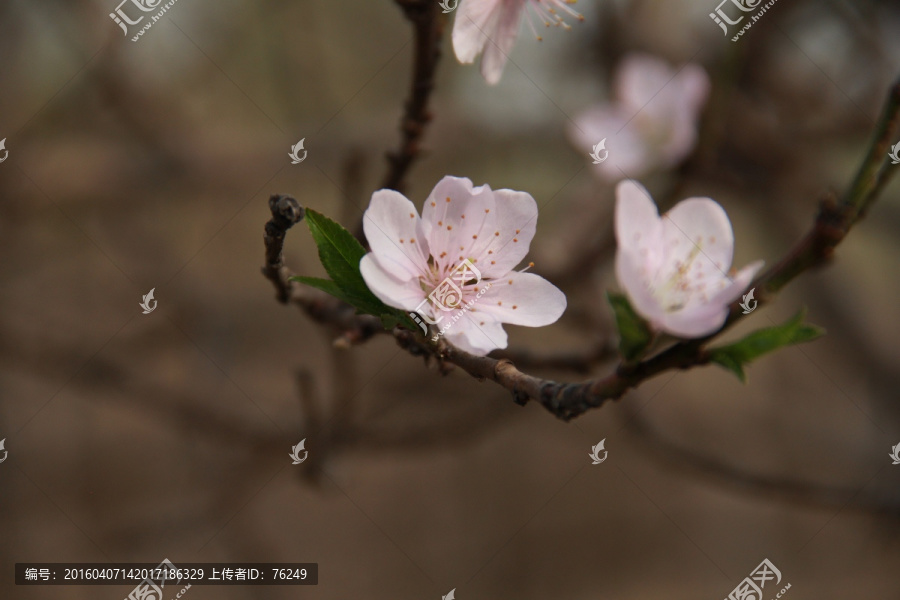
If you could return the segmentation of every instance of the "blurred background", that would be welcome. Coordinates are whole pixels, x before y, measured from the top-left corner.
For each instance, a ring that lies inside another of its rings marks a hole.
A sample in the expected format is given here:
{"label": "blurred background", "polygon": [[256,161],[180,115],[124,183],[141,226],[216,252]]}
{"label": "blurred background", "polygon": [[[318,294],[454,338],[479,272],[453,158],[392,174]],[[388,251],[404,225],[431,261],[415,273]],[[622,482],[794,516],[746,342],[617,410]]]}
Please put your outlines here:
{"label": "blurred background", "polygon": [[[616,402],[565,424],[534,404],[521,408],[498,386],[424,364],[384,336],[348,349],[334,346],[335,334],[275,300],[273,286],[260,275],[269,194],[285,193],[353,228],[386,174],[385,152],[399,146],[399,121],[410,83],[412,28],[390,0],[180,0],[135,43],[109,17],[117,0],[8,0],[0,4],[0,134],[10,155],[0,166],[0,434],[9,455],[0,466],[0,598],[123,599],[130,587],[16,587],[15,562],[318,562],[317,587],[191,587],[187,599],[439,598],[455,587],[457,599],[723,599],[766,557],[780,569],[789,600],[831,597],[900,598],[900,470],[887,455],[900,438],[898,333],[900,190],[896,181],[839,248],[833,264],[801,278],[726,338],[786,320],[803,306],[828,336],[765,358],[751,366],[747,386],[716,367],[662,374]],[[578,1],[586,21],[535,38],[525,24],[500,84],[493,87],[452,55],[448,14],[424,154],[409,173],[405,192],[419,206],[438,179],[448,173],[531,193],[543,208],[529,260],[568,294],[570,308],[559,324],[538,331],[509,327],[512,348],[540,353],[587,353],[613,336],[604,290],[617,288],[611,264],[612,185],[592,175],[588,156],[568,143],[565,128],[579,111],[610,98],[610,80],[621,57],[634,50],[655,54],[677,67],[690,60],[705,66],[713,82],[696,152],[680,167],[641,178],[663,209],[690,195],[712,196],[726,208],[735,227],[737,267],[759,258],[774,264],[811,225],[821,198],[846,189],[864,154],[890,83],[900,72],[900,4],[886,0],[780,0],[735,44],[709,17],[717,0]],[[302,224],[287,235],[286,264],[298,274],[322,275],[309,233]],[[608,374],[612,363],[599,361],[586,372],[546,368],[528,369],[559,381]],[[593,467],[587,453],[603,438],[610,458]],[[287,454],[304,438],[309,460],[294,467]],[[302,138],[309,157],[293,166],[286,154]],[[138,305],[152,287],[159,307],[145,316]]]}

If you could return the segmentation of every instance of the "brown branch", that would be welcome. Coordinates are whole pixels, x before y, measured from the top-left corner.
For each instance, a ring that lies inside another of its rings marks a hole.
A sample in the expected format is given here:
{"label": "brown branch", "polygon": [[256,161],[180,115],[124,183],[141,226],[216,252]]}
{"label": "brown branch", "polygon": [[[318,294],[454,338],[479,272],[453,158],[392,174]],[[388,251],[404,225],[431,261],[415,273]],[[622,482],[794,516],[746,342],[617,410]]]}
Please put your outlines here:
{"label": "brown branch", "polygon": [[287,303],[290,296],[293,283],[289,281],[291,274],[283,262],[283,246],[287,230],[300,221],[304,215],[304,210],[295,199],[288,196],[274,195],[269,198],[269,203],[272,219],[266,223],[264,240],[266,251],[266,263],[262,270],[264,276],[275,285],[278,302]]}
{"label": "brown branch", "polygon": [[389,168],[382,187],[403,191],[405,177],[409,168],[419,155],[420,141],[431,118],[428,108],[429,99],[434,86],[435,73],[440,56],[440,45],[444,21],[441,17],[438,0],[395,0],[414,27],[415,54],[410,95],[405,105],[405,112],[400,123],[401,143],[398,150],[387,154]]}
{"label": "brown branch", "polygon": [[[719,331],[703,338],[678,342],[651,358],[632,364],[620,363],[613,373],[603,378],[579,383],[560,383],[539,378],[522,372],[508,359],[475,356],[450,345],[442,338],[436,343],[425,342],[418,334],[398,327],[391,332],[400,345],[414,355],[433,356],[443,364],[455,365],[478,379],[491,379],[511,392],[519,405],[534,399],[560,419],[569,420],[609,401],[619,399],[626,391],[663,372],[674,369],[685,369],[707,364],[710,356],[703,347],[744,316],[736,300],[724,325]],[[900,79],[891,90],[884,112],[876,129],[876,137],[848,193],[839,204],[832,197],[822,202],[819,213],[810,231],[784,258],[754,281],[750,287],[756,287],[759,306],[770,300],[776,293],[801,273],[829,261],[834,250],[875,199],[894,170],[885,166],[887,146],[900,117]],[[331,317],[340,313],[340,307],[350,308],[333,298],[326,298],[318,311],[301,303],[311,317],[325,323],[337,324]],[[267,224],[267,261],[274,253],[279,257],[283,237],[272,236],[273,244],[278,244],[277,252],[270,248]],[[268,271],[282,277],[285,271],[282,267]],[[269,202],[273,212],[271,224],[277,220],[276,206]],[[365,317],[352,317],[344,324],[351,325]],[[282,281],[276,288],[285,286]]]}
{"label": "brown branch", "polygon": [[521,368],[545,368],[571,371],[581,373],[588,373],[595,365],[618,356],[616,346],[609,342],[599,342],[583,350],[568,351],[556,353],[537,353],[524,348],[516,348],[505,350],[498,350],[491,353],[494,358],[509,360]]}

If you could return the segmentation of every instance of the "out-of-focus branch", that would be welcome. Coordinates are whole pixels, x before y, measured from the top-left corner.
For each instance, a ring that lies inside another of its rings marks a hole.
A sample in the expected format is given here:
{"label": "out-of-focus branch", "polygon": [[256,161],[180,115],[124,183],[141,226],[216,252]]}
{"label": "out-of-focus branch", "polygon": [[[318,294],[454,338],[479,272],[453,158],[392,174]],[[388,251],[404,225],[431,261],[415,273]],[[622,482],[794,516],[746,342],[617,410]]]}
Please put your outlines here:
{"label": "out-of-focus branch", "polygon": [[401,135],[401,142],[398,150],[387,153],[389,168],[382,186],[402,192],[407,171],[419,154],[420,148],[420,140],[431,118],[428,108],[429,99],[434,86],[435,73],[440,56],[440,45],[444,21],[439,10],[439,3],[435,0],[395,0],[414,27],[414,60],[411,90],[400,125]]}
{"label": "out-of-focus branch", "polygon": [[748,492],[808,506],[835,508],[896,516],[900,515],[900,504],[884,500],[876,496],[865,494],[853,487],[840,487],[801,481],[786,477],[756,473],[734,466],[710,456],[683,447],[667,439],[655,429],[635,410],[628,410],[628,428],[637,435],[664,460],[687,471],[729,487],[742,494]]}
{"label": "out-of-focus branch", "polygon": [[[560,383],[536,377],[520,371],[509,359],[475,356],[450,345],[442,338],[436,343],[425,342],[415,333],[396,327],[392,333],[400,345],[415,355],[433,356],[443,363],[455,365],[476,378],[493,380],[511,392],[516,402],[524,405],[530,400],[535,400],[560,419],[569,420],[605,403],[620,398],[626,391],[663,372],[673,369],[686,369],[706,364],[711,360],[704,346],[742,318],[742,311],[736,300],[725,323],[719,331],[703,338],[679,342],[650,358],[633,364],[620,363],[614,372],[603,378],[577,383]],[[885,166],[887,150],[891,136],[900,118],[900,80],[892,89],[882,117],[877,126],[875,139],[845,199],[839,203],[832,199],[825,200],[809,233],[780,261],[751,284],[757,291],[757,300],[760,305],[768,301],[782,288],[802,272],[827,262],[836,247],[875,199],[893,171]],[[304,306],[312,317],[322,321],[342,303],[332,298],[326,302],[333,307],[317,313]],[[277,220],[277,204],[270,203],[274,218],[267,226],[267,259],[274,253],[269,246],[268,226]],[[283,236],[272,236],[273,244],[279,244],[277,255],[283,242]],[[283,275],[284,269],[270,270],[277,275]],[[276,283],[276,288],[285,285]]]}

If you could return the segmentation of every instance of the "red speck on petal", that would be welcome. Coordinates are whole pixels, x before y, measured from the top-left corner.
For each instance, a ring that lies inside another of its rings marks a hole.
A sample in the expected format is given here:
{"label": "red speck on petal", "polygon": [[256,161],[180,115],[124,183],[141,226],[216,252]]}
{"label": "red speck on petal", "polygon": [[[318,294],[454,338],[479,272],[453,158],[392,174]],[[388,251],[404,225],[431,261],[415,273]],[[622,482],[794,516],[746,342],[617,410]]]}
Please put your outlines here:
{"label": "red speck on petal", "polygon": [[446,201],[447,203],[451,202],[451,198],[450,197],[446,197]]}
{"label": "red speck on petal", "polygon": [[448,225],[447,228],[448,232],[450,230],[452,230],[452,226]]}

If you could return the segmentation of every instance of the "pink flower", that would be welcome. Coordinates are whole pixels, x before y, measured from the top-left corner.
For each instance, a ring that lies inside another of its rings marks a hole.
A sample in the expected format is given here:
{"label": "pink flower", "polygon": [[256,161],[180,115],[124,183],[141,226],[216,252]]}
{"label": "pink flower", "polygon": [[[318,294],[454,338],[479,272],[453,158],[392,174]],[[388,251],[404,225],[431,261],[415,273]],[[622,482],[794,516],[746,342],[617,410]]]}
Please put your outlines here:
{"label": "pink flower", "polygon": [[615,267],[618,281],[627,294],[634,309],[650,323],[652,328],[683,338],[703,337],[720,329],[727,318],[729,305],[740,296],[763,264],[761,260],[750,264],[732,276],[726,275],[732,264],[734,244],[732,227],[724,209],[710,198],[690,198],[682,201],[661,217],[647,190],[635,181],[627,180],[618,184],[615,220],[615,229],[618,246]]}
{"label": "pink flower", "polygon": [[512,270],[525,258],[536,229],[537,203],[528,193],[506,190],[492,190],[486,184],[475,188],[469,179],[448,176],[442,179],[427,198],[421,219],[413,203],[395,190],[376,191],[364,216],[364,232],[372,250],[360,260],[361,273],[371,291],[388,305],[417,313],[444,330],[448,341],[473,354],[482,355],[507,345],[507,335],[501,323],[535,327],[548,325],[556,321],[566,309],[566,299],[561,291],[540,276]]}
{"label": "pink flower", "polygon": [[710,85],[706,72],[698,65],[688,64],[676,72],[663,61],[650,55],[632,54],[625,58],[619,66],[613,85],[615,101],[589,109],[577,117],[568,132],[576,146],[587,151],[603,139],[608,139],[609,159],[594,168],[601,177],[612,180],[637,177],[657,169],[675,166],[691,153],[696,143],[699,114],[708,97]]}
{"label": "pink flower", "polygon": [[[527,5],[531,6],[545,26],[558,26],[569,27],[558,13],[557,9],[583,21],[583,17],[568,6],[577,0],[460,0],[452,35],[453,47],[458,60],[465,64],[472,63],[478,55],[483,53],[481,64],[481,73],[490,84],[496,84],[500,79],[509,54],[516,40],[523,13]],[[529,16],[529,24],[536,37],[540,39]]]}

